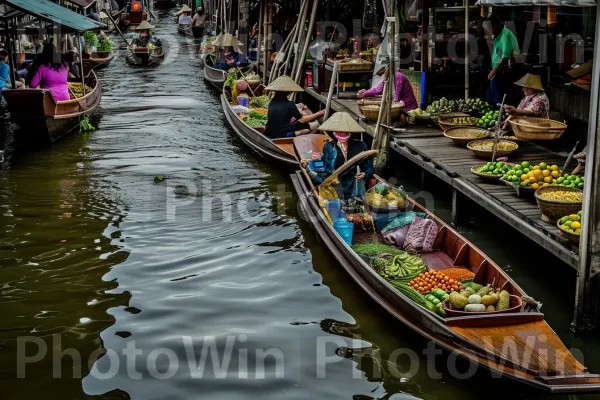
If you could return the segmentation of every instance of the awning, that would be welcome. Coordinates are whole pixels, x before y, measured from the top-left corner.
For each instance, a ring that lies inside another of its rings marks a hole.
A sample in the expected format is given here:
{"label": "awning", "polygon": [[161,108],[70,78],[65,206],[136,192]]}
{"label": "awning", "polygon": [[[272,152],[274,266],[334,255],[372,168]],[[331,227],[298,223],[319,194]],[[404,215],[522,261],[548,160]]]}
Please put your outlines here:
{"label": "awning", "polygon": [[495,6],[493,7],[502,6],[552,6],[575,7],[596,7],[596,0],[480,0],[475,4],[483,6]]}
{"label": "awning", "polygon": [[75,5],[84,9],[88,8],[90,6],[95,3],[96,3],[97,0],[65,0]]}
{"label": "awning", "polygon": [[61,28],[62,33],[81,32],[94,29],[103,28],[105,25],[95,21],[54,3],[49,0],[0,0],[0,20],[3,20],[21,17],[25,15],[30,15],[55,25]]}

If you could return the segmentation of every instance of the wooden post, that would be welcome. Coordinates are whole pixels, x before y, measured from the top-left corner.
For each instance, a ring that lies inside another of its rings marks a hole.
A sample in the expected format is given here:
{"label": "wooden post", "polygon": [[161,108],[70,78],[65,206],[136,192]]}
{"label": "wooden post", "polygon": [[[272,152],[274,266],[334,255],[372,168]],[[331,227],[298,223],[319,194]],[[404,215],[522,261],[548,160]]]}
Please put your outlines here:
{"label": "wooden post", "polygon": [[[267,0],[259,0],[259,22],[257,40],[257,56],[256,63],[259,74],[260,72],[261,49],[262,45],[262,37],[264,10],[264,2]],[[267,82],[263,74],[262,79],[263,83]]]}
{"label": "wooden post", "polygon": [[16,70],[19,68],[16,64],[15,51],[16,53],[18,49],[13,48],[12,34],[9,29],[9,20],[4,20],[4,26],[7,33],[7,44],[9,56],[9,61],[11,66],[12,74],[12,89],[16,89]]}
{"label": "wooden post", "polygon": [[469,5],[469,0],[464,0],[465,4],[465,23],[464,27],[465,31],[465,63],[464,67],[465,69],[464,73],[465,87],[465,92],[464,94],[465,100],[469,99],[470,83],[470,73],[469,50]]}
{"label": "wooden post", "polygon": [[338,79],[338,63],[337,60],[334,64],[331,80],[327,99],[325,112],[323,120],[325,121],[329,118],[332,100],[334,89],[337,83]]}
{"label": "wooden post", "polygon": [[249,42],[248,38],[249,32],[250,7],[250,0],[239,0],[239,7],[238,36],[241,41],[246,45],[245,47],[247,51],[247,45]]}
{"label": "wooden post", "polygon": [[293,75],[293,71],[295,71],[295,67],[297,64],[297,55],[299,51],[300,44],[305,21],[308,8],[309,0],[302,0],[301,7],[298,19],[296,25],[293,38],[291,44],[290,54],[288,56],[284,65],[283,72],[284,75],[287,75],[288,68],[290,59],[293,55],[293,60],[292,67],[290,75]]}
{"label": "wooden post", "polygon": [[[587,152],[586,159],[584,195],[579,252],[579,268],[577,281],[574,319],[570,329],[577,331],[591,330],[598,327],[598,306],[600,302],[600,292],[598,288],[598,274],[600,270],[600,204],[597,200],[600,195],[600,158],[598,132],[600,125],[598,121],[600,113],[599,109],[600,105],[597,95],[600,87],[600,52],[596,51],[594,55],[594,63],[592,69],[592,82],[591,93],[597,94],[591,97],[588,129]],[[595,40],[600,42],[600,30],[596,29]],[[596,14],[596,26],[600,26],[600,13]]]}
{"label": "wooden post", "polygon": [[82,84],[82,95],[83,97],[86,93],[85,86],[85,82],[83,58],[83,50],[84,50],[81,45],[82,41],[82,36],[80,31],[79,33],[79,44],[78,49],[79,47],[80,68],[80,76]]}
{"label": "wooden post", "polygon": [[304,42],[302,51],[297,55],[298,59],[298,64],[297,69],[295,73],[294,79],[296,83],[299,83],[301,74],[304,66],[304,62],[308,48],[311,34],[315,24],[316,16],[319,3],[319,0],[314,0],[313,7],[307,33]]}

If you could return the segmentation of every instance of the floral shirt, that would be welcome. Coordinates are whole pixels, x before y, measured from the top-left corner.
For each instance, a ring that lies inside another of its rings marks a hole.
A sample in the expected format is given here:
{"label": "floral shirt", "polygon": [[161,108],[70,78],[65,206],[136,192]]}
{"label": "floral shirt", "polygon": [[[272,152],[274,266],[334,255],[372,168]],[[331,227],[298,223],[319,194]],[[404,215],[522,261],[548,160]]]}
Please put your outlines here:
{"label": "floral shirt", "polygon": [[549,118],[549,100],[545,93],[540,92],[534,94],[530,96],[525,96],[521,101],[517,109],[529,111],[533,112],[536,117]]}

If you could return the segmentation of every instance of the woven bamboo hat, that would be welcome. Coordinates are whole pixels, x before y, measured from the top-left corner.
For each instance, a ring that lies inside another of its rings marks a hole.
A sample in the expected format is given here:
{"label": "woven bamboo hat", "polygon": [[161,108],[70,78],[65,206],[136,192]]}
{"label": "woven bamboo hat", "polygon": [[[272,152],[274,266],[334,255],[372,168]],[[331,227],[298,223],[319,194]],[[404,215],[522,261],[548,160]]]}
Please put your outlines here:
{"label": "woven bamboo hat", "polygon": [[215,45],[216,45],[218,41],[220,41],[223,36],[223,34],[222,33],[218,33],[220,34],[216,36],[209,39],[210,44]]}
{"label": "woven bamboo hat", "polygon": [[317,129],[323,131],[338,132],[359,133],[366,132],[348,113],[344,112],[337,112]]}
{"label": "woven bamboo hat", "polygon": [[180,11],[179,10],[178,14],[181,14],[185,12],[192,12],[192,9],[186,4],[184,4]]}
{"label": "woven bamboo hat", "polygon": [[142,21],[136,28],[136,30],[149,30],[154,29],[154,26],[149,23],[146,21]]}
{"label": "woven bamboo hat", "polygon": [[220,36],[222,37],[217,36],[217,39],[212,43],[215,45],[220,47],[237,46],[241,46],[244,44],[232,35],[232,34],[227,33]]}
{"label": "woven bamboo hat", "polygon": [[270,84],[265,90],[271,91],[290,92],[302,92],[305,90],[297,84],[292,78],[286,75],[282,75]]}
{"label": "woven bamboo hat", "polygon": [[522,87],[529,88],[541,91],[545,91],[542,85],[540,76],[538,75],[528,73],[518,80],[519,81],[514,82],[514,84]]}

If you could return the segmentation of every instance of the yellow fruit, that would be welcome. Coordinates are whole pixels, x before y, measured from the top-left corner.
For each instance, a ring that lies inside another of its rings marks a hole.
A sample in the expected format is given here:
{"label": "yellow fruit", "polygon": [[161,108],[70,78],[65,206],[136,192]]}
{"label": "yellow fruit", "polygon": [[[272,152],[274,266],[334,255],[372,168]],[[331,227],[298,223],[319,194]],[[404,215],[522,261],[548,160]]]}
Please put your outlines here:
{"label": "yellow fruit", "polygon": [[577,234],[580,234],[580,228],[579,228],[575,230],[576,235]]}
{"label": "yellow fruit", "polygon": [[534,170],[540,170],[540,167],[536,165],[536,166],[533,167]]}
{"label": "yellow fruit", "polygon": [[535,177],[535,173],[534,175],[533,171],[531,171],[527,173],[527,176],[530,178]]}
{"label": "yellow fruit", "polygon": [[556,178],[560,177],[560,173],[556,170],[554,170],[551,172],[551,176],[554,178]]}
{"label": "yellow fruit", "polygon": [[582,219],[576,214],[572,214],[570,215],[569,216],[569,220],[574,221],[579,221]]}
{"label": "yellow fruit", "polygon": [[522,174],[524,175],[521,175],[520,179],[522,180],[520,181],[524,181],[528,179],[528,176],[526,174]]}
{"label": "yellow fruit", "polygon": [[[537,183],[533,183],[532,185],[531,183],[531,188],[535,190],[536,190],[540,187],[539,186]],[[535,179],[534,177],[533,179]]]}
{"label": "yellow fruit", "polygon": [[549,183],[543,183],[542,187],[546,187],[550,185]]}
{"label": "yellow fruit", "polygon": [[544,177],[546,177],[550,176],[551,173],[552,172],[546,169],[541,171],[543,172],[542,173]]}
{"label": "yellow fruit", "polygon": [[581,227],[580,222],[576,221],[573,221],[571,225],[571,229],[575,229],[576,230],[580,228]]}
{"label": "yellow fruit", "polygon": [[552,165],[550,168],[551,171],[555,171],[557,172],[559,171],[559,167],[556,165]]}
{"label": "yellow fruit", "polygon": [[537,177],[529,177],[529,179],[528,179],[530,183],[534,184],[535,183],[539,180],[535,178]]}
{"label": "yellow fruit", "polygon": [[548,184],[552,182],[552,177],[549,176],[545,176],[547,177],[543,177],[545,178],[543,179],[545,183],[549,183]]}

